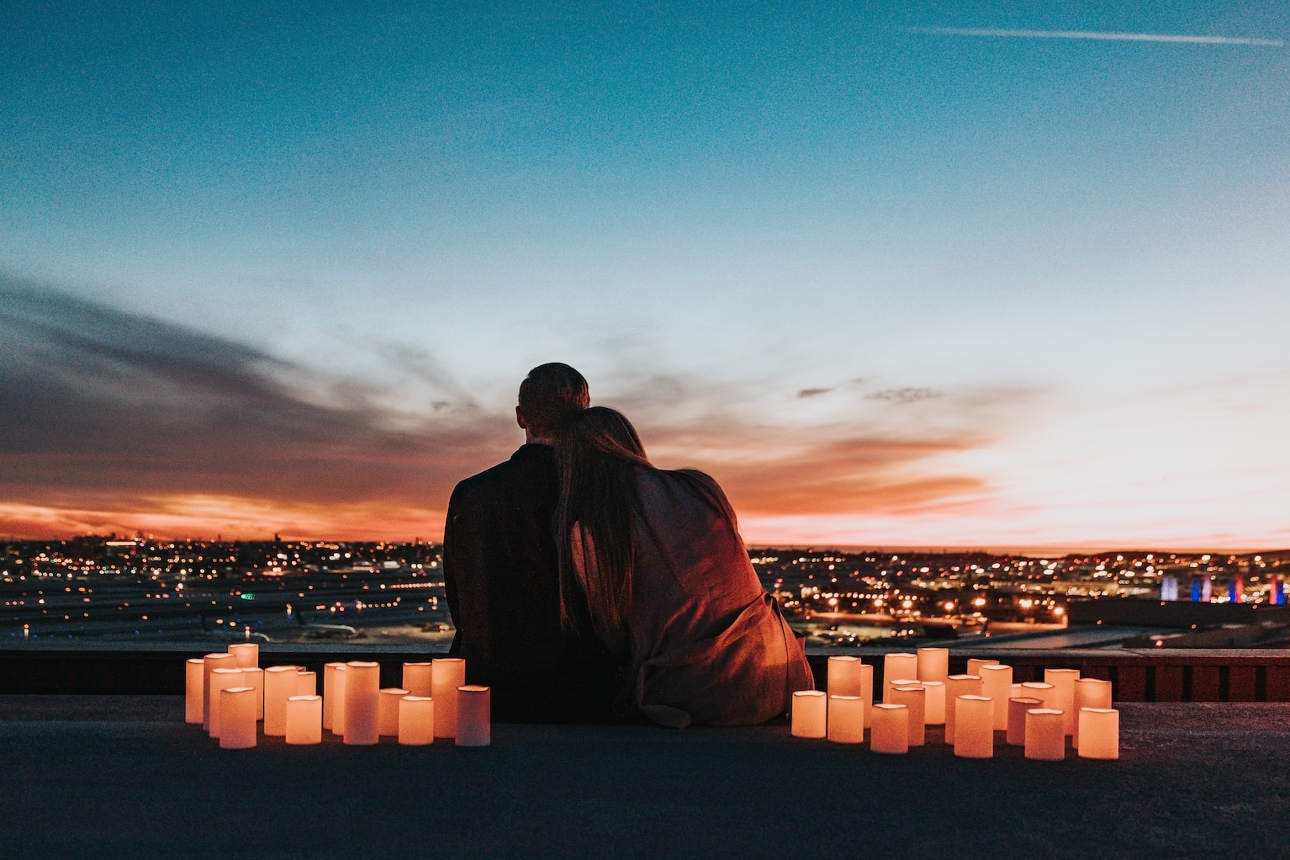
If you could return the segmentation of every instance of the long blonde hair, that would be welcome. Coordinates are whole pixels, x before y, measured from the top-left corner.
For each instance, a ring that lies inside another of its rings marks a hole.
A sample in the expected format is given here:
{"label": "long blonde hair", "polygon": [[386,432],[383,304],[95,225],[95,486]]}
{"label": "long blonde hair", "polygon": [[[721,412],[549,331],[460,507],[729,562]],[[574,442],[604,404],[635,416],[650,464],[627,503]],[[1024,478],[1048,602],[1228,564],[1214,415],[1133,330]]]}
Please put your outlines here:
{"label": "long blonde hair", "polygon": [[637,469],[653,469],[635,429],[623,414],[604,406],[585,409],[563,429],[555,441],[561,488],[557,516],[560,580],[561,621],[565,626],[578,628],[585,623],[582,617],[583,593],[575,572],[573,529],[580,529],[581,558],[575,560],[583,570],[586,583],[586,604],[611,628],[621,627],[630,610],[635,562],[634,519],[641,506],[635,483]]}

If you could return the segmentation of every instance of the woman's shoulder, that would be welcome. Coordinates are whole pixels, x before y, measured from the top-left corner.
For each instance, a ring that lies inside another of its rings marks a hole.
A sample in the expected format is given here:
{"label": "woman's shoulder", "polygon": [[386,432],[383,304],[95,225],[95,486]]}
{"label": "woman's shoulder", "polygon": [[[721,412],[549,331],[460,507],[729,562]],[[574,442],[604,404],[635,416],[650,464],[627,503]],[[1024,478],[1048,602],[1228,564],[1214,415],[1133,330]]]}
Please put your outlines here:
{"label": "woman's shoulder", "polygon": [[651,476],[644,480],[652,480],[665,486],[670,490],[679,490],[725,514],[733,520],[734,512],[726,496],[717,481],[709,475],[697,469],[684,468],[675,470],[651,470]]}

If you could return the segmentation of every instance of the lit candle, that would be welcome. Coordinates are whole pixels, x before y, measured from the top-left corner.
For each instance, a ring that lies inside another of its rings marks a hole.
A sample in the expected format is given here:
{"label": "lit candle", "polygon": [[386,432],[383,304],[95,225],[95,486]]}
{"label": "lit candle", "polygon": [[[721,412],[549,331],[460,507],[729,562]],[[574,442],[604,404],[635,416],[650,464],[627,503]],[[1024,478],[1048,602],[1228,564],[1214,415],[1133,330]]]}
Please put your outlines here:
{"label": "lit candle", "polygon": [[322,726],[323,700],[320,696],[309,694],[290,696],[286,704],[286,724],[285,743],[295,745],[309,745],[322,743]]}
{"label": "lit candle", "polygon": [[398,744],[403,745],[427,745],[434,742],[434,702],[432,698],[408,695],[399,700],[399,723]]}
{"label": "lit candle", "polygon": [[1023,682],[1021,686],[1022,690],[1024,696],[1039,698],[1044,702],[1043,707],[1047,709],[1055,709],[1056,700],[1055,693],[1055,688],[1050,684],[1042,682]]}
{"label": "lit candle", "polygon": [[465,685],[465,660],[461,658],[438,658],[433,660],[432,679],[432,696],[435,701],[435,737],[454,737],[456,733],[458,688]]}
{"label": "lit candle", "polygon": [[1062,710],[1064,715],[1064,731],[1066,735],[1074,734],[1076,726],[1075,695],[1075,683],[1079,676],[1078,670],[1072,669],[1046,669],[1044,681],[1051,684],[1055,687],[1056,699],[1055,709]]}
{"label": "lit candle", "polygon": [[977,758],[991,758],[993,754],[994,701],[989,697],[973,695],[958,696],[955,708],[954,754],[958,757]]}
{"label": "lit candle", "polygon": [[980,671],[982,679],[982,696],[992,699],[996,704],[993,710],[994,730],[1007,730],[1008,716],[1006,702],[1011,697],[1012,679],[1013,670],[1011,666],[999,664],[987,664],[980,667]]}
{"label": "lit candle", "polygon": [[209,733],[211,738],[219,738],[221,730],[220,711],[222,704],[220,693],[226,689],[243,686],[241,682],[242,676],[242,670],[237,668],[218,668],[211,671],[210,684],[210,697]]}
{"label": "lit candle", "polygon": [[[343,737],[345,729],[345,720],[346,710],[345,706],[346,680],[348,673],[348,665],[340,664],[334,671],[334,679],[333,684],[336,698],[332,708],[332,733]],[[326,713],[326,697],[324,697],[324,713]]]}
{"label": "lit candle", "polygon": [[343,668],[343,663],[332,662],[324,664],[323,687],[323,704],[322,727],[327,730],[333,730],[335,703],[343,700],[343,693],[337,690],[338,669]]}
{"label": "lit candle", "polygon": [[427,698],[431,697],[433,692],[432,680],[433,676],[433,663],[428,662],[407,662],[403,663],[402,687],[409,691],[409,695]]}
{"label": "lit candle", "polygon": [[923,681],[935,681],[944,682],[948,676],[948,668],[949,652],[947,648],[935,647],[923,647],[917,649],[916,666],[918,680]]}
{"label": "lit candle", "polygon": [[995,659],[971,658],[967,662],[967,669],[966,674],[973,675],[980,675],[980,667],[986,665],[995,665],[999,664],[999,660]]}
{"label": "lit candle", "polygon": [[946,704],[946,683],[939,681],[925,681],[921,682],[926,693],[926,708],[924,716],[926,725],[941,725],[945,724]]}
{"label": "lit candle", "polygon": [[1008,716],[1007,741],[1008,745],[1025,746],[1026,729],[1025,716],[1028,710],[1043,708],[1044,703],[1041,699],[1032,697],[1013,697],[1008,700]]}
{"label": "lit candle", "polygon": [[255,747],[257,743],[255,689],[247,686],[235,686],[220,689],[218,711],[220,747],[224,749],[243,749]]}
{"label": "lit candle", "polygon": [[1079,757],[1094,759],[1119,759],[1119,710],[1104,708],[1083,708],[1079,713],[1078,721],[1080,736],[1078,751]]}
{"label": "lit candle", "polygon": [[185,687],[185,722],[189,724],[201,724],[203,720],[204,704],[205,661],[200,657],[186,660]]}
{"label": "lit candle", "polygon": [[1112,685],[1110,681],[1091,678],[1080,678],[1075,681],[1075,697],[1074,706],[1076,710],[1077,730],[1072,736],[1072,741],[1074,748],[1078,749],[1079,736],[1078,727],[1080,710],[1084,708],[1107,709],[1112,708]]}
{"label": "lit candle", "polygon": [[925,731],[926,693],[925,688],[921,686],[897,686],[892,688],[891,697],[891,704],[904,704],[908,710],[907,728],[908,732],[908,745],[912,747],[925,745],[926,729]]}
{"label": "lit candle", "polygon": [[256,720],[263,720],[263,691],[264,687],[263,670],[257,666],[255,667],[243,668],[243,685],[253,687],[256,692]]}
{"label": "lit candle", "polygon": [[378,721],[379,711],[379,663],[367,661],[351,661],[346,664],[345,681],[345,719],[343,742],[347,745],[373,745],[379,741]]}
{"label": "lit candle", "polygon": [[297,690],[295,695],[300,696],[313,696],[317,695],[316,682],[317,682],[316,673],[311,671],[300,670],[297,676]]}
{"label": "lit candle", "polygon": [[793,692],[791,720],[791,734],[796,737],[811,738],[826,738],[827,708],[826,694],[821,691],[807,690]]}
{"label": "lit candle", "polygon": [[872,705],[874,700],[873,689],[873,681],[874,665],[862,663],[860,668],[861,674],[861,691],[859,695],[863,703],[865,726],[869,725]]}
{"label": "lit candle", "polygon": [[1049,760],[1063,760],[1065,756],[1064,714],[1058,709],[1036,708],[1025,711],[1025,755],[1026,759]]}
{"label": "lit candle", "polygon": [[870,750],[875,753],[890,754],[903,754],[908,752],[908,735],[909,709],[902,704],[881,703],[874,705],[871,711],[873,720],[870,732]]}
{"label": "lit candle", "polygon": [[284,736],[286,732],[286,704],[289,697],[297,694],[298,684],[298,666],[272,666],[264,670],[264,735],[269,736]]}
{"label": "lit candle", "polygon": [[883,702],[889,702],[890,692],[896,679],[917,679],[917,655],[913,653],[905,653],[889,653],[884,656],[884,671]]}
{"label": "lit candle", "polygon": [[211,675],[216,668],[237,668],[235,655],[224,652],[205,655],[203,659],[204,664],[203,675],[203,717],[202,724],[205,731],[210,731],[210,710],[212,705],[211,682]]}
{"label": "lit candle", "polygon": [[399,701],[405,696],[409,694],[408,690],[401,688],[384,688],[379,691],[378,718],[378,733],[383,736],[397,736],[399,731]]}
{"label": "lit candle", "polygon": [[488,746],[491,741],[491,692],[489,687],[476,685],[464,685],[458,688],[457,712],[455,746],[477,747]]}
{"label": "lit candle", "polygon": [[842,696],[829,694],[828,698],[827,737],[829,741],[840,743],[862,743],[864,739],[864,712],[862,699],[857,696]]}
{"label": "lit candle", "polygon": [[258,667],[259,645],[254,643],[239,643],[228,646],[228,653],[235,655],[238,668],[253,668]]}
{"label": "lit candle", "polygon": [[852,656],[829,656],[827,663],[827,691],[830,696],[860,697],[862,693],[862,684],[861,669],[864,665],[858,657]]}
{"label": "lit candle", "polygon": [[952,675],[947,678],[945,697],[946,701],[945,716],[945,742],[952,745],[954,740],[955,717],[958,697],[966,695],[981,695],[982,689],[982,679],[977,675]]}

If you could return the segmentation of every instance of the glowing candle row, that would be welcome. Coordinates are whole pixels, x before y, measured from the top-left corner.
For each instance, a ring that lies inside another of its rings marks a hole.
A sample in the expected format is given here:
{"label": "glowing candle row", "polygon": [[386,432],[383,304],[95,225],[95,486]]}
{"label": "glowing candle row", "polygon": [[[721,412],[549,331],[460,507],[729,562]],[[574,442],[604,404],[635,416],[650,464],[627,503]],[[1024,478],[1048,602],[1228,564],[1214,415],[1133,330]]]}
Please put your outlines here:
{"label": "glowing candle row", "polygon": [[[866,726],[874,730],[881,719],[879,748],[899,746],[888,742],[886,735],[897,722],[904,726],[904,747],[925,745],[925,725],[945,724],[945,742],[955,747],[956,756],[985,757],[992,755],[995,731],[1006,731],[1008,744],[1033,746],[1028,758],[1065,757],[1065,737],[1070,736],[1077,751],[1085,723],[1099,750],[1085,757],[1118,757],[1118,712],[1111,710],[1111,682],[1095,679],[1080,679],[1077,669],[1046,669],[1044,682],[1013,683],[1013,668],[992,659],[969,659],[967,675],[948,676],[948,649],[922,648],[916,653],[885,654],[883,704],[892,706],[879,714],[872,712],[872,667],[853,656],[833,656],[828,661],[828,695],[817,691],[800,691],[794,695],[791,732],[796,736],[822,738],[841,743],[862,743]],[[962,704],[970,716],[963,739],[958,738],[958,711]],[[1053,725],[1060,725],[1060,757],[1054,752]],[[1045,712],[1032,719],[1028,714],[1037,710]],[[917,677],[900,677],[901,670]]]}
{"label": "glowing candle row", "polygon": [[[258,644],[231,645],[229,652],[186,661],[185,721],[200,724],[227,748],[254,746],[256,720],[263,719],[265,736],[286,736],[291,744],[321,743],[321,731],[328,727],[348,745],[374,745],[382,735],[400,737],[400,743],[425,744],[437,737],[453,737],[460,746],[486,746],[491,741],[491,693],[488,687],[465,685],[465,661],[456,657],[404,664],[404,687],[379,690],[379,664],[363,661],[326,664],[324,675],[324,696],[317,696],[317,675],[294,665],[258,668]],[[236,702],[230,738],[224,739],[224,691],[239,691],[227,701]],[[245,708],[251,708],[250,744],[246,743]]]}

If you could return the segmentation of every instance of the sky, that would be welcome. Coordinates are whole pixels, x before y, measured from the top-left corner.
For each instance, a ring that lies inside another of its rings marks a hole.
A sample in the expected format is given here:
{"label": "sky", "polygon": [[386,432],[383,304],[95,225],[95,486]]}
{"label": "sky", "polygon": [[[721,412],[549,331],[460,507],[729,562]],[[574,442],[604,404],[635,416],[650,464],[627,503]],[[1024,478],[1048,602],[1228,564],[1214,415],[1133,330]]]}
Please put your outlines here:
{"label": "sky", "polygon": [[589,378],[593,402],[625,411],[659,467],[701,467],[723,484],[749,544],[884,546],[1267,548],[1290,546],[1290,351],[1290,8],[1282,3],[327,3],[6,3],[0,38],[0,534],[24,538],[139,532],[178,537],[438,540],[454,482],[504,459],[524,440],[512,416],[518,383],[535,364],[564,360]]}

